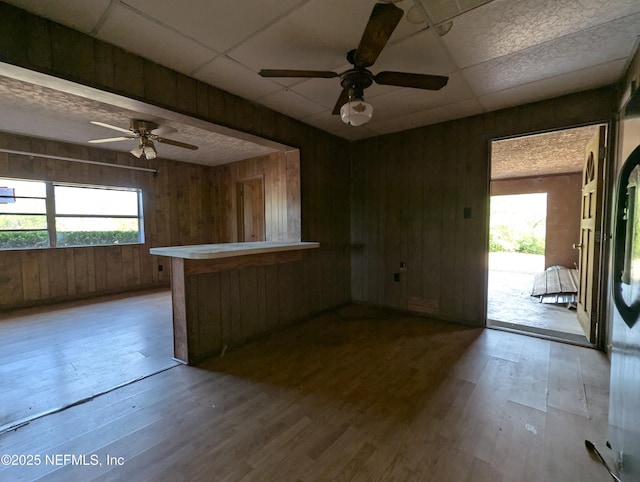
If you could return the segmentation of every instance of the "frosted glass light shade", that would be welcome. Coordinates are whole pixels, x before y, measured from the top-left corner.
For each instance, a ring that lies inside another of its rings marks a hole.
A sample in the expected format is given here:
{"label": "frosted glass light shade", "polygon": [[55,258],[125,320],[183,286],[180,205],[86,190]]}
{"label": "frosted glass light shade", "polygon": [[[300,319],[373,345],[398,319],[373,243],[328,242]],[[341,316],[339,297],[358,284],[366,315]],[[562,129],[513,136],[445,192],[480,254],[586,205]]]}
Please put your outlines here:
{"label": "frosted glass light shade", "polygon": [[157,153],[153,145],[149,146],[146,146],[144,149],[145,158],[148,160],[152,160],[156,158],[157,157]]}
{"label": "frosted glass light shade", "polygon": [[153,143],[150,139],[144,138],[140,138],[140,143],[138,147],[133,148],[130,152],[133,155],[138,158],[140,158],[144,155],[147,160],[151,160],[157,158],[157,153]]}
{"label": "frosted glass light shade", "polygon": [[373,106],[363,100],[357,99],[346,103],[340,109],[341,118],[344,123],[354,126],[360,126],[371,120],[373,110]]}

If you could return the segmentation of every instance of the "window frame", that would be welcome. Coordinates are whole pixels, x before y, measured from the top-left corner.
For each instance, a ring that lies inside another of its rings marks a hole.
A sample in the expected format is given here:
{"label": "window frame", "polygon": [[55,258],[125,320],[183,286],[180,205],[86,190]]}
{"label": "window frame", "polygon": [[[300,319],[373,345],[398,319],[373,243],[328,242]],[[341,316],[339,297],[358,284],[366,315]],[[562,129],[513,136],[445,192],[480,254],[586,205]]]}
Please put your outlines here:
{"label": "window frame", "polygon": [[[48,246],[12,247],[0,248],[1,251],[32,249],[71,248],[105,246],[138,245],[145,243],[143,200],[143,192],[141,188],[64,182],[17,178],[2,176],[0,180],[41,183],[45,185],[45,197],[25,196],[13,196],[17,199],[45,199],[45,213],[0,213],[4,215],[29,215],[46,216],[46,228],[16,229],[6,229],[0,228],[0,232],[46,232],[48,236]],[[64,246],[58,246],[58,236],[56,222],[57,218],[104,218],[127,219],[136,219],[138,228],[138,240],[134,242],[111,243],[101,244],[87,244]],[[131,192],[135,192],[137,196],[137,215],[109,214],[56,214],[55,190],[57,186],[64,187],[82,188],[96,190],[107,190]]]}

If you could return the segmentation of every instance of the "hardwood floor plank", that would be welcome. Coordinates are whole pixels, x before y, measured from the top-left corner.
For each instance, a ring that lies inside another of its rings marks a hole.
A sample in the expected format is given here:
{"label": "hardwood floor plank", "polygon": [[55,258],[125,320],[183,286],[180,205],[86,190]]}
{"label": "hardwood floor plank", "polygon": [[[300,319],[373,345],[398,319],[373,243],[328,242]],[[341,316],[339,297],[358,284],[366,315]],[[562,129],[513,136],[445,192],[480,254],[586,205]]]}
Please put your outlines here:
{"label": "hardwood floor plank", "polygon": [[[0,447],[4,453],[71,454],[97,455],[104,465],[97,467],[76,466],[0,467],[0,479],[92,480],[189,481],[317,481],[333,480],[374,481],[532,481],[594,482],[606,479],[603,467],[589,457],[583,442],[589,438],[605,451],[608,396],[608,361],[588,349],[502,332],[481,330],[359,306],[349,306],[255,340],[194,367],[181,365],[121,388],[60,413],[35,420],[20,429],[0,435]],[[577,394],[560,387],[566,381],[583,386]],[[106,465],[107,454],[122,458],[122,466]],[[145,363],[140,358],[131,354],[131,363]],[[153,356],[145,352],[143,359],[150,364]],[[561,362],[578,371],[573,375]],[[586,410],[578,410],[582,399]]]}
{"label": "hardwood floor plank", "polygon": [[115,296],[85,301],[5,312],[0,318],[0,389],[3,393],[3,403],[0,409],[0,428],[55,410],[176,364],[172,357],[172,324],[169,292],[163,290],[144,293],[137,296]]}
{"label": "hardwood floor plank", "polygon": [[549,375],[549,385],[548,406],[585,417],[589,417],[581,365],[579,355],[580,349],[571,345],[566,345],[552,344],[550,354],[550,358],[549,362],[553,367]]}

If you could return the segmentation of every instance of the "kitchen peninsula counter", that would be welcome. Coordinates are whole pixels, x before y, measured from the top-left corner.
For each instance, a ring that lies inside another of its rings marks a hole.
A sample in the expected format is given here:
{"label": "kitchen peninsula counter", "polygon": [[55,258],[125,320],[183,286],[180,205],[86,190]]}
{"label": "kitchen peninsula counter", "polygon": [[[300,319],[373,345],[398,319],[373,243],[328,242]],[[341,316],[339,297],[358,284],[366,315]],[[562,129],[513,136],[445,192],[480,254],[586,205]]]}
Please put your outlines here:
{"label": "kitchen peninsula counter", "polygon": [[[280,265],[301,261],[305,252],[320,247],[318,242],[246,242],[150,248],[150,253],[171,258],[171,281],[174,337],[174,358],[188,364],[193,364],[224,351],[228,345],[236,345],[253,336],[270,330],[282,324],[279,310],[266,310],[266,305],[280,306],[279,300],[267,299],[287,290],[275,290],[274,284],[279,284]],[[290,303],[296,300],[286,300]]]}

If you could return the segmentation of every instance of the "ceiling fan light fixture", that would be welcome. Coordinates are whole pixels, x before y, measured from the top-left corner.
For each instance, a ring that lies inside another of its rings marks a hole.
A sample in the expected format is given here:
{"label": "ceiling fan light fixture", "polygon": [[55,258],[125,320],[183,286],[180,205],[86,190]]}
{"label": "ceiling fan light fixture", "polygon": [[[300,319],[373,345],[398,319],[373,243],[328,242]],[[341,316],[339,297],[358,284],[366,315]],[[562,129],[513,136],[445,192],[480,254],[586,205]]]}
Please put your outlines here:
{"label": "ceiling fan light fixture", "polygon": [[152,143],[151,142],[151,146],[148,146],[144,148],[144,154],[146,159],[148,160],[152,160],[156,158],[157,157],[157,153]]}
{"label": "ceiling fan light fixture", "polygon": [[152,140],[151,140],[146,137],[141,137],[140,140],[139,146],[129,152],[137,158],[144,156],[145,159],[150,160],[157,158],[157,152],[154,145]]}
{"label": "ceiling fan light fixture", "polygon": [[354,126],[359,126],[371,121],[373,110],[373,106],[369,103],[361,99],[356,98],[346,103],[341,107],[340,112],[341,118],[344,123]]}
{"label": "ceiling fan light fixture", "polygon": [[142,156],[143,152],[143,148],[140,146],[133,148],[130,152],[131,154],[137,158],[139,158]]}

